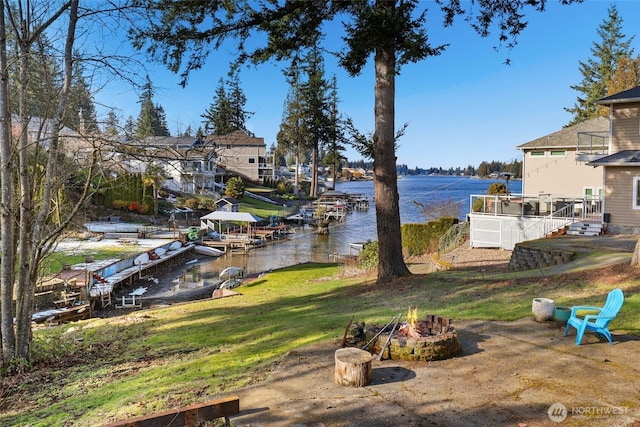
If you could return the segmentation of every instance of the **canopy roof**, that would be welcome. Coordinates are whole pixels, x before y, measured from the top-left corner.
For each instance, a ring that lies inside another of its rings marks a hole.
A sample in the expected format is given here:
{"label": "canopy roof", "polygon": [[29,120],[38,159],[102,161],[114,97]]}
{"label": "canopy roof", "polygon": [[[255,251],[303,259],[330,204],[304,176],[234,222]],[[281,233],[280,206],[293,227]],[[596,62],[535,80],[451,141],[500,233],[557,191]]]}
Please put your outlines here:
{"label": "canopy roof", "polygon": [[263,220],[259,217],[247,212],[238,212],[218,211],[214,211],[200,218],[201,220],[224,221],[237,221],[253,223]]}

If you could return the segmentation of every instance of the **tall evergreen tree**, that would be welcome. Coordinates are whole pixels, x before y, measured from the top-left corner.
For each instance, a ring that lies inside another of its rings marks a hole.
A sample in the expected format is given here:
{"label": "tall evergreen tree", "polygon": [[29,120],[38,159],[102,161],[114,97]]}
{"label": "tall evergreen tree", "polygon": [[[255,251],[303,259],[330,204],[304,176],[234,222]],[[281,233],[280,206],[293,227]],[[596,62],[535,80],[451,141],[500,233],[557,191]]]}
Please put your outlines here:
{"label": "tall evergreen tree", "polygon": [[229,90],[228,88],[227,99],[229,100],[231,109],[231,124],[234,130],[240,130],[248,134],[254,136],[247,127],[247,122],[254,113],[245,110],[247,99],[240,85],[239,73],[236,71],[228,82]]}
{"label": "tall evergreen tree", "polygon": [[64,125],[82,134],[85,134],[98,131],[96,110],[90,86],[87,82],[84,73],[84,67],[81,62],[77,62],[70,94],[67,108],[66,108]]}
{"label": "tall evergreen tree", "polygon": [[120,129],[118,118],[116,114],[113,110],[110,110],[107,115],[107,119],[106,119],[104,128],[103,133],[108,136],[114,136],[120,134],[119,127]]}
{"label": "tall evergreen tree", "polygon": [[154,92],[152,83],[148,75],[139,100],[140,108],[140,112],[136,124],[136,137],[141,138],[152,136],[169,136],[169,132],[166,121],[166,116],[163,108],[159,105],[155,105],[153,101]]}
{"label": "tall evergreen tree", "polygon": [[307,77],[307,81],[301,85],[302,103],[302,117],[307,137],[307,146],[311,154],[311,180],[310,197],[317,197],[319,154],[320,148],[329,142],[330,116],[329,118],[330,108],[328,95],[329,85],[324,76],[324,65],[322,57],[318,48],[315,45],[308,53],[305,59],[305,65]]}
{"label": "tall evergreen tree", "polygon": [[207,133],[218,135],[225,135],[230,134],[233,130],[231,119],[231,103],[227,95],[224,81],[221,77],[215,92],[213,101],[201,116],[203,118],[204,130]]}
{"label": "tall evergreen tree", "polygon": [[289,86],[289,90],[285,99],[282,119],[277,136],[278,150],[287,158],[286,154],[292,157],[295,164],[296,170],[294,188],[294,193],[298,195],[299,185],[298,181],[299,177],[299,163],[306,161],[306,141],[308,137],[306,134],[306,126],[304,126],[303,98],[302,93],[300,77],[300,69],[297,64],[297,60],[285,73]]}
{"label": "tall evergreen tree", "polygon": [[338,99],[337,80],[334,74],[331,80],[329,98],[329,116],[328,139],[326,149],[326,155],[324,159],[324,164],[331,167],[333,183],[334,190],[341,159],[343,158],[342,153],[345,149],[344,126],[338,109],[339,97]]}
{"label": "tall evergreen tree", "polygon": [[594,103],[599,99],[606,97],[609,93],[608,89],[619,62],[623,58],[631,58],[634,50],[630,47],[634,36],[625,40],[626,36],[622,32],[623,19],[619,15],[615,4],[608,9],[608,19],[601,24],[597,31],[600,38],[600,43],[594,42],[591,51],[593,56],[585,62],[579,62],[579,68],[583,78],[579,84],[570,87],[581,94],[572,108],[565,108],[565,111],[573,114],[573,119],[567,124],[570,126],[594,118],[599,115],[608,116],[608,108],[599,107]]}
{"label": "tall evergreen tree", "polygon": [[136,122],[132,116],[129,116],[125,122],[123,129],[125,136],[125,140],[130,140],[134,138],[137,133],[136,126]]}
{"label": "tall evergreen tree", "polygon": [[250,135],[253,135],[247,128],[246,123],[253,113],[246,111],[245,107],[247,100],[240,86],[239,74],[236,71],[231,78],[226,82],[221,78],[216,89],[213,101],[201,116],[206,132],[216,135],[227,135],[235,131],[240,130]]}
{"label": "tall evergreen tree", "polygon": [[[398,189],[396,168],[395,95],[395,79],[403,65],[442,53],[447,45],[431,46],[426,33],[426,12],[416,12],[419,0],[312,1],[202,2],[176,2],[164,0],[151,3],[146,12],[147,23],[140,22],[132,32],[136,47],[158,55],[173,72],[181,72],[181,84],[186,84],[190,72],[201,68],[212,49],[205,48],[210,44],[217,47],[225,41],[236,38],[238,48],[237,61],[259,63],[274,59],[291,59],[298,50],[313,47],[327,27],[326,23],[339,18],[345,31],[344,48],[340,55],[340,63],[351,76],[360,75],[366,64],[373,64],[375,75],[374,133],[370,151],[374,161],[374,191],[379,253],[378,282],[388,282],[397,277],[410,274],[402,255]],[[524,8],[543,11],[548,0],[524,0],[480,1],[464,3],[457,0],[439,0],[436,4],[445,14],[444,25],[449,26],[462,14],[480,36],[487,37],[496,27],[499,40],[513,48],[519,35],[526,27]],[[566,4],[579,0],[562,0]]]}

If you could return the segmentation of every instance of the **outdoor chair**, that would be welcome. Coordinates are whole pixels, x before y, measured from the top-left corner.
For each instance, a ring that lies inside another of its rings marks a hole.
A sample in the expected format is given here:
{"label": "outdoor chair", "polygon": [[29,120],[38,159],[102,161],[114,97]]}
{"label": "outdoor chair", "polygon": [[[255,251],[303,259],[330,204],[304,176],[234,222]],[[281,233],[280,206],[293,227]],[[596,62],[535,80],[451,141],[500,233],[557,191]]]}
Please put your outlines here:
{"label": "outdoor chair", "polygon": [[[623,292],[619,289],[614,289],[609,293],[606,301],[603,307],[579,306],[572,307],[572,310],[566,326],[564,337],[568,334],[570,327],[574,327],[577,332],[576,345],[580,345],[584,332],[588,330],[604,335],[611,344],[613,344],[611,334],[608,328],[609,323],[616,317],[623,304],[624,299]],[[597,314],[588,314],[581,318],[576,315],[578,311],[597,311]]]}

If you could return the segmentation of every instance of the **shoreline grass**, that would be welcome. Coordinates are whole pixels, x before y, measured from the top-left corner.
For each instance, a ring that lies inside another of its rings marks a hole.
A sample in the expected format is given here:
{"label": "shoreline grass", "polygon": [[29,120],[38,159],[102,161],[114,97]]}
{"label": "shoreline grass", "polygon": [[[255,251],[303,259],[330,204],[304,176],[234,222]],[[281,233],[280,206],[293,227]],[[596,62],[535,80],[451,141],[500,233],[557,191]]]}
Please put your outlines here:
{"label": "shoreline grass", "polygon": [[228,394],[239,388],[262,380],[287,352],[310,344],[339,340],[351,316],[370,324],[386,324],[393,315],[406,312],[408,306],[418,307],[419,315],[434,314],[452,317],[456,322],[467,320],[516,320],[530,315],[532,298],[543,296],[553,298],[561,305],[600,304],[613,287],[621,287],[627,296],[621,313],[612,325],[614,329],[640,334],[638,284],[627,265],[616,267],[614,283],[610,269],[543,277],[486,279],[457,272],[410,276],[388,285],[377,285],[371,277],[342,278],[337,264],[301,264],[272,272],[237,289],[243,295],[219,300],[205,300],[158,309],[143,310],[114,318],[89,320],[35,331],[33,348],[40,365],[30,372],[4,378],[0,392],[0,425],[54,426],[59,425],[93,425],[208,400]]}

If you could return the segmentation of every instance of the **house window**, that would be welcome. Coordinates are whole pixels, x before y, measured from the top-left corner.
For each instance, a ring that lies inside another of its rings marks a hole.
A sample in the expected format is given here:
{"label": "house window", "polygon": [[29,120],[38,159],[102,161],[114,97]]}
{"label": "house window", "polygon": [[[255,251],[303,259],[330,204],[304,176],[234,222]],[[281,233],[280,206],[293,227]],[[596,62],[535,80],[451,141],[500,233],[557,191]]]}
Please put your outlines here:
{"label": "house window", "polygon": [[558,156],[565,157],[566,153],[566,151],[564,150],[551,150],[550,154],[552,155],[550,156]]}
{"label": "house window", "polygon": [[251,164],[255,163],[255,158],[250,158],[249,157],[248,162]]}
{"label": "house window", "polygon": [[530,154],[531,157],[542,157],[545,155],[545,151],[543,150],[534,150],[536,151],[531,151]]}
{"label": "house window", "polygon": [[638,176],[637,176],[633,178],[633,209],[640,209],[640,177]]}
{"label": "house window", "polygon": [[584,190],[584,196],[585,200],[589,201],[593,199],[594,195],[594,189],[591,187],[585,187]]}

